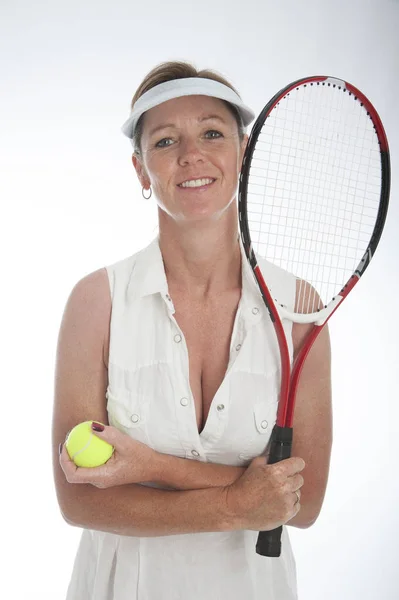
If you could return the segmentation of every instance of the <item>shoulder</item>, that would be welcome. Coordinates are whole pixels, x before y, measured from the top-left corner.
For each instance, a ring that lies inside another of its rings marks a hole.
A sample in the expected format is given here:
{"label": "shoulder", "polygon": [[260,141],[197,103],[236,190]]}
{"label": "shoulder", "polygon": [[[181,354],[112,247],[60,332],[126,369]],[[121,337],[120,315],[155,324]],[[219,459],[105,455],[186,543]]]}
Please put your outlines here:
{"label": "shoulder", "polygon": [[257,257],[258,265],[272,296],[279,304],[283,304],[292,311],[293,309],[295,301],[296,287],[296,281],[297,279],[295,275],[262,257]]}
{"label": "shoulder", "polygon": [[105,310],[111,306],[111,298],[110,293],[109,280],[106,268],[103,267],[85,276],[76,283],[73,288],[70,295],[69,300],[80,305],[85,308],[89,308],[95,312]]}
{"label": "shoulder", "polygon": [[[107,270],[103,267],[81,278],[74,286],[68,298],[64,312],[63,319],[63,324],[71,330],[75,330],[78,336],[84,335],[87,339],[93,340],[93,338],[100,340],[104,348],[104,355],[106,355],[109,344],[109,333],[112,305],[109,280]],[[104,364],[108,365],[108,361]]]}
{"label": "shoulder", "polygon": [[129,282],[133,272],[139,267],[140,272],[145,272],[154,262],[157,259],[161,256],[157,240],[155,239],[147,246],[138,250],[133,254],[106,266],[105,270],[108,276],[109,284],[111,292],[111,298],[113,297],[115,285],[121,284],[124,285]]}
{"label": "shoulder", "polygon": [[261,270],[271,275],[271,277],[276,278],[284,279],[296,277],[292,274],[281,267],[271,262],[267,259],[263,257],[257,256],[257,261]]}

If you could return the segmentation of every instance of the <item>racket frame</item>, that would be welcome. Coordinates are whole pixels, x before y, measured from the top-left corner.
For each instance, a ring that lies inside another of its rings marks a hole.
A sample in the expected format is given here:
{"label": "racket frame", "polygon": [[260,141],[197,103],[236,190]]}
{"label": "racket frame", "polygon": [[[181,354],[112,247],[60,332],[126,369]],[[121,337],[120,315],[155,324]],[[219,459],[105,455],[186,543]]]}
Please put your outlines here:
{"label": "racket frame", "polygon": [[[380,239],[387,215],[390,187],[390,163],[388,141],[380,117],[367,97],[351,84],[335,77],[313,76],[299,79],[280,90],[264,107],[252,128],[243,160],[239,181],[238,204],[239,225],[244,250],[251,267],[264,302],[267,308],[275,330],[280,351],[281,363],[281,382],[277,418],[271,437],[269,465],[287,458],[291,455],[295,401],[301,372],[310,350],[321,331],[341,303],[357,283],[371,261]],[[355,271],[336,297],[327,305],[315,313],[308,315],[302,315],[288,311],[286,307],[279,306],[272,296],[264,279],[256,258],[249,232],[247,208],[247,193],[251,160],[260,133],[266,120],[275,106],[292,91],[308,85],[324,85],[341,88],[361,103],[372,121],[379,141],[381,162],[381,188],[379,208],[373,232],[368,247]],[[296,323],[314,323],[314,327],[305,340],[291,367],[291,363],[288,346],[282,323],[281,318],[287,318]],[[276,557],[280,556],[282,526],[274,530],[260,532],[256,548],[257,554]]]}

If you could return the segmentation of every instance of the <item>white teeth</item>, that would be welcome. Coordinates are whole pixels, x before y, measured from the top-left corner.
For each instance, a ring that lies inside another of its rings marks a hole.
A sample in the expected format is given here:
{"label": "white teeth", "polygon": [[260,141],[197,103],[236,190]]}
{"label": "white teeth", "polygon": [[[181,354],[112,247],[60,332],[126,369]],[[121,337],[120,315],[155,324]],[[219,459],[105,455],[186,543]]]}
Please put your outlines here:
{"label": "white teeth", "polygon": [[206,178],[207,179],[200,179],[187,181],[180,184],[180,187],[198,187],[212,183],[215,180]]}

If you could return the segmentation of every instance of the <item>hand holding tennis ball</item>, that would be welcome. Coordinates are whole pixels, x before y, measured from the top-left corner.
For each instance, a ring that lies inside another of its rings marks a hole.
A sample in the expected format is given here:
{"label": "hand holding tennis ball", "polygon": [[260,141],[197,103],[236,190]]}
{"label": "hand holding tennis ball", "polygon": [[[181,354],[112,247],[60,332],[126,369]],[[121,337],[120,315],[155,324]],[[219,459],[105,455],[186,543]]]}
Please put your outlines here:
{"label": "hand holding tennis ball", "polygon": [[101,439],[93,433],[92,425],[93,421],[85,421],[74,427],[69,433],[65,442],[65,446],[69,456],[78,467],[96,467],[104,464],[109,460],[113,453],[114,447],[106,441]]}
{"label": "hand holding tennis ball", "polygon": [[158,481],[161,455],[150,447],[113,426],[104,425],[95,421],[86,421],[74,427],[68,434],[64,444],[60,448],[60,465],[68,482],[75,484],[81,483],[94,485],[99,488],[106,488],[126,484],[151,482]]}

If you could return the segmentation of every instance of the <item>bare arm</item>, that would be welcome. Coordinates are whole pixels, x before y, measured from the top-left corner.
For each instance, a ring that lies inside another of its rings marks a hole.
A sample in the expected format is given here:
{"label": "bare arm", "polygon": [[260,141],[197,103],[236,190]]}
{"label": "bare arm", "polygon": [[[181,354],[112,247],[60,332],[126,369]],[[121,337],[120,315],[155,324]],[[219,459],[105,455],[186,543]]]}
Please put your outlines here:
{"label": "bare arm", "polygon": [[[286,524],[302,528],[309,527],[315,522],[320,512],[324,498],[328,479],[332,442],[331,370],[330,366],[331,360],[329,335],[327,326],[325,326],[310,351],[303,368],[298,389],[294,414],[293,429],[294,433],[292,455],[303,458],[306,464],[305,468],[302,472],[304,479],[304,484],[301,489],[301,509],[297,515]],[[312,325],[294,324],[293,329],[294,357]]]}
{"label": "bare arm", "polygon": [[186,459],[160,453],[157,453],[156,462],[156,471],[154,481],[164,486],[180,490],[192,490],[227,486],[232,484],[245,472],[246,468],[212,463],[207,463],[190,459]]}
{"label": "bare arm", "polygon": [[64,313],[59,334],[56,361],[54,405],[52,430],[54,478],[59,506],[66,521],[72,525],[125,535],[144,536],[160,536],[186,533],[234,530],[225,499],[225,489],[221,487],[183,491],[161,490],[133,484],[105,489],[100,489],[88,484],[69,484],[59,464],[58,447],[70,429],[79,422],[94,419],[108,424],[105,395],[108,379],[104,356],[104,346],[108,337],[111,309],[111,302],[106,271],[102,269],[91,274],[77,283],[70,295]]}

